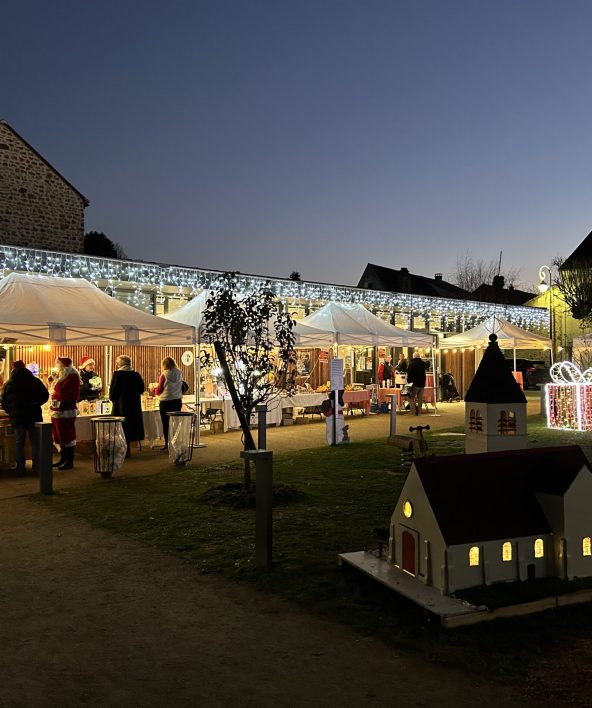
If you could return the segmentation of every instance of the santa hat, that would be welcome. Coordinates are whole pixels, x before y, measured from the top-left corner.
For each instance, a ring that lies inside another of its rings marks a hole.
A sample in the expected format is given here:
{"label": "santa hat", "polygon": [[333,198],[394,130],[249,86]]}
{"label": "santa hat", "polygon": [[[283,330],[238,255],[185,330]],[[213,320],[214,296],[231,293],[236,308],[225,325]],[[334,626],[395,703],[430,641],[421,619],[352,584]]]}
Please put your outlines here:
{"label": "santa hat", "polygon": [[64,367],[70,367],[72,364],[72,359],[68,357],[58,357],[58,361],[62,363]]}
{"label": "santa hat", "polygon": [[14,370],[22,368],[25,368],[25,363],[21,360],[14,360],[11,365],[11,369]]}
{"label": "santa hat", "polygon": [[81,359],[79,367],[80,368],[82,369],[88,365],[92,364],[96,364],[95,360],[91,357],[89,356],[85,356]]}

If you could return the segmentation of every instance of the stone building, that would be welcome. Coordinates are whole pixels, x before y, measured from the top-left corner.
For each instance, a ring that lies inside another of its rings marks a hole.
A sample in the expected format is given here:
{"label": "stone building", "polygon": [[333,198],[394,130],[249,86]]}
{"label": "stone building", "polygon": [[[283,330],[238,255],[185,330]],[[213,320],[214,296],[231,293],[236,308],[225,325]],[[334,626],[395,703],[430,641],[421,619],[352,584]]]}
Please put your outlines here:
{"label": "stone building", "polygon": [[5,121],[0,120],[0,240],[3,244],[40,249],[47,249],[69,253],[82,253],[84,245],[84,210],[89,201]]}

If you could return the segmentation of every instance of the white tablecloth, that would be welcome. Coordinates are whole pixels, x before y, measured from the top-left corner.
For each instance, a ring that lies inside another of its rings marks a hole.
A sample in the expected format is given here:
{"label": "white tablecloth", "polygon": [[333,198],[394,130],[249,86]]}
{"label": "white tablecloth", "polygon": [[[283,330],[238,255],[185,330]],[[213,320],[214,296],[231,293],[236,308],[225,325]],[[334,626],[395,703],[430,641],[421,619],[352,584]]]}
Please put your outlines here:
{"label": "white tablecloth", "polygon": [[281,404],[282,408],[288,408],[292,407],[305,408],[311,406],[321,406],[322,402],[328,398],[329,393],[299,393],[291,396],[283,397],[281,399]]}
{"label": "white tablecloth", "polygon": [[[145,439],[148,439],[151,443],[157,438],[162,437],[162,427],[159,410],[153,410],[151,411],[143,411],[143,419],[145,435]],[[76,435],[78,441],[88,441],[93,439],[92,423],[91,418],[97,416],[78,416],[76,419]]]}

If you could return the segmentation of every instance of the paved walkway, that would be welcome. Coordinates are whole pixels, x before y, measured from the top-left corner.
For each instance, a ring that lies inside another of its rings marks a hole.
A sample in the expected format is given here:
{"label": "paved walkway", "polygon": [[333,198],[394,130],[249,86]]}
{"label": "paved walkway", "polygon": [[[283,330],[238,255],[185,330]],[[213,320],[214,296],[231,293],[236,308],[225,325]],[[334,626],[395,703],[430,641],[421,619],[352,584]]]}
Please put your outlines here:
{"label": "paved walkway", "polygon": [[233,707],[329,707],[418,706],[515,708],[524,704],[505,687],[423,662],[422,658],[395,651],[342,627],[311,617],[294,606],[248,588],[198,574],[189,564],[154,548],[50,511],[49,504],[23,498],[0,501],[0,594],[2,605],[0,625],[0,704],[1,708],[74,707]]}

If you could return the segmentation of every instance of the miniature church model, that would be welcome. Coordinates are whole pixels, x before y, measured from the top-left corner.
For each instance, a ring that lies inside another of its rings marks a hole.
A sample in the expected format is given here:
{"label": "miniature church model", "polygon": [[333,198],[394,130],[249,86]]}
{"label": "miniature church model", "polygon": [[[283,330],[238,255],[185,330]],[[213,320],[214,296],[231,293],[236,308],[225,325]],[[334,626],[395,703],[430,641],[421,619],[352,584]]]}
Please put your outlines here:
{"label": "miniature church model", "polygon": [[491,334],[489,338],[490,342],[465,396],[465,407],[466,453],[480,453],[522,449],[527,447],[526,407],[526,399],[522,390],[514,378],[507,361],[500,349],[495,334]]}

